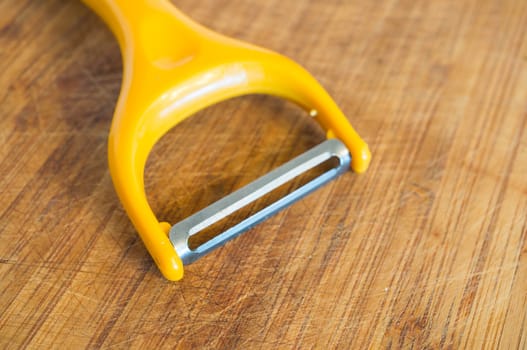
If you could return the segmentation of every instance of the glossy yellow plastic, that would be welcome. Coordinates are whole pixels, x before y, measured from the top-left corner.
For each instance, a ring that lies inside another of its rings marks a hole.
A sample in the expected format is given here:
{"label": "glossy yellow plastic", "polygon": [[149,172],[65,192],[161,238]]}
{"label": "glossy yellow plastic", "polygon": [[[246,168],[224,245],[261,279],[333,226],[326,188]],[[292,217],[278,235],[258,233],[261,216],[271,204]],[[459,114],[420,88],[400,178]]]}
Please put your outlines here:
{"label": "glossy yellow plastic", "polygon": [[106,22],[118,40],[122,52],[124,69],[122,85],[110,132],[108,154],[110,171],[116,191],[125,209],[147,248],[163,275],[170,280],[180,280],[183,275],[183,266],[168,237],[169,224],[159,222],[148,204],[144,189],[143,174],[148,155],[155,143],[171,128],[189,116],[206,107],[223,100],[246,94],[270,94],[290,100],[304,108],[327,132],[328,137],[336,137],[346,145],[352,156],[352,170],[360,173],[366,170],[370,161],[370,153],[367,145],[358,135],[332,99],[314,78],[305,70],[293,61],[273,52],[220,35],[192,21],[176,8],[167,0],[82,0]]}

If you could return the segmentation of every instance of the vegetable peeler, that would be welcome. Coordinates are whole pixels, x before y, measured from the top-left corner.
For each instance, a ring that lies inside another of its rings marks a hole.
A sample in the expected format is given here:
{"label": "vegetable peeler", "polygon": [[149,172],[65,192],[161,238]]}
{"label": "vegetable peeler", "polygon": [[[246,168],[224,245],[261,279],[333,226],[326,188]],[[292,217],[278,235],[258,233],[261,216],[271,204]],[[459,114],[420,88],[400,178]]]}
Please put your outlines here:
{"label": "vegetable peeler", "polygon": [[[336,177],[350,167],[359,174],[367,169],[371,156],[367,145],[358,135],[336,104],[320,84],[300,65],[281,55],[219,34],[196,23],[180,11],[168,0],[82,0],[105,21],[118,40],[122,54],[124,70],[121,90],[110,129],[108,150],[109,166],[114,186],[124,208],[162,274],[169,280],[180,280],[183,276],[183,266],[196,260]],[[328,140],[191,216],[172,226],[165,222],[159,222],[148,203],[144,188],[144,168],[149,153],[155,144],[167,131],[186,118],[211,105],[227,99],[248,94],[269,94],[292,101],[304,109],[310,117],[314,118],[326,132]],[[290,193],[204,243],[195,248],[188,247],[189,238],[291,180],[331,159],[337,159],[337,165]]]}

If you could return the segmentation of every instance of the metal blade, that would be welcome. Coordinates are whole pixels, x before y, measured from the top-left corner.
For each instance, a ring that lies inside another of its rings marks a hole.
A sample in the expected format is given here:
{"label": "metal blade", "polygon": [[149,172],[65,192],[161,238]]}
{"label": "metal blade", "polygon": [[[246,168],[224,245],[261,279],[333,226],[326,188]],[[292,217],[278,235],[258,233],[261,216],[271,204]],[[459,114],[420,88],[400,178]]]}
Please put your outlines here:
{"label": "metal blade", "polygon": [[[337,139],[330,139],[318,145],[265,175],[172,226],[169,234],[170,240],[184,264],[189,264],[215,249],[290,205],[349,169],[351,157],[345,145]],[[291,180],[332,158],[338,159],[338,165],[300,187],[211,239],[202,244],[195,249],[190,249],[188,243],[189,237],[198,233],[207,227],[217,222],[258,199]]]}

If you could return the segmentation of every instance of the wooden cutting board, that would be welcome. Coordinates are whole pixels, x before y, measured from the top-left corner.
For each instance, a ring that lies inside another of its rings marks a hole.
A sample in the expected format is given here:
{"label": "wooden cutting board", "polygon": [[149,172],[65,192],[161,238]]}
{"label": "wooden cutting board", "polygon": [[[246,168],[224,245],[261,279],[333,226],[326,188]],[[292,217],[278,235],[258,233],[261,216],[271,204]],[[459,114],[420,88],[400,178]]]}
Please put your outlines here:
{"label": "wooden cutting board", "polygon": [[[527,348],[527,2],[523,0],[410,1],[178,0],[177,5],[195,19],[220,32],[279,51],[300,62],[322,82],[372,149],[374,162],[364,175],[349,173],[187,268],[184,280],[175,284],[162,279],[115,196],[106,161],[107,135],[121,80],[120,52],[112,36],[96,16],[76,0],[2,0],[0,6],[0,348],[178,348],[263,349],[439,348]],[[323,140],[322,131],[297,108],[275,98],[254,96],[236,99],[209,108],[175,128],[156,145],[146,168],[146,189],[157,216],[174,223]]]}

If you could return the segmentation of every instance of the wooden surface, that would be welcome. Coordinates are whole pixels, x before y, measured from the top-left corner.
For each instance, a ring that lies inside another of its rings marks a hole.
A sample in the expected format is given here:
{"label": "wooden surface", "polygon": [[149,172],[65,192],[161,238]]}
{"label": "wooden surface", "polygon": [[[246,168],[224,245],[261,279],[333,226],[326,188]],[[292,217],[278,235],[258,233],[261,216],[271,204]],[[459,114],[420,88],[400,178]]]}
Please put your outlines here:
{"label": "wooden surface", "polygon": [[[58,0],[37,1],[1,0],[0,13],[0,348],[162,348],[279,349],[420,348],[527,348],[527,2],[522,0],[346,1],[177,0],[179,7],[197,20],[221,32],[282,52],[303,64],[323,83],[370,146],[374,156],[370,171],[360,176],[351,172],[186,269],[186,277],[177,284],[164,280],[148,255],[116,198],[106,164],[107,132],[120,85],[121,67],[119,49],[106,27],[78,1]],[[151,204],[160,218],[175,222],[323,140],[323,134],[303,112],[278,99],[258,96],[237,99],[212,107],[174,129],[155,147],[146,170],[146,186]]]}

